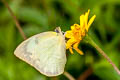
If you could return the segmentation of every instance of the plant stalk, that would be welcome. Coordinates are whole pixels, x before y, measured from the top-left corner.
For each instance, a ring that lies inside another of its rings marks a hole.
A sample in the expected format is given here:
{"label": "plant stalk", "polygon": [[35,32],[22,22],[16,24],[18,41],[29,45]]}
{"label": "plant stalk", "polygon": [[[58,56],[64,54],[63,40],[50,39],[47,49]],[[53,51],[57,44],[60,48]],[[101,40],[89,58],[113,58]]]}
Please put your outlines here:
{"label": "plant stalk", "polygon": [[107,55],[96,43],[92,40],[90,36],[86,35],[85,40],[84,41],[90,44],[103,56],[112,66],[116,72],[120,75],[120,71],[117,67]]}
{"label": "plant stalk", "polygon": [[72,75],[65,71],[63,74],[70,80],[76,80]]}
{"label": "plant stalk", "polygon": [[24,39],[24,40],[27,39],[27,38],[22,29],[19,23],[19,22],[11,9],[8,4],[5,0],[1,0],[5,6],[8,10],[13,19],[15,23],[17,28],[19,31],[21,35]]}

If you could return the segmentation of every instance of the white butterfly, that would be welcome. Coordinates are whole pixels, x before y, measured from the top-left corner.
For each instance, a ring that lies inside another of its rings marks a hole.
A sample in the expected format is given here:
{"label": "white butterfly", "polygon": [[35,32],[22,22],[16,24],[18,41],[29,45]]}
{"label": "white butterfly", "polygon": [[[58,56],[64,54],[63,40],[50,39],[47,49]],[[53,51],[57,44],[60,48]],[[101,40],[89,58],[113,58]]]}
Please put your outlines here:
{"label": "white butterfly", "polygon": [[38,70],[38,71],[47,76],[56,76],[62,74],[64,72],[64,68],[66,63],[66,50],[65,41],[65,37],[62,33],[60,28],[58,26],[56,29],[56,32],[51,31],[47,32],[45,32],[35,35],[24,41],[17,47],[14,53],[17,57],[21,59],[31,65]]}

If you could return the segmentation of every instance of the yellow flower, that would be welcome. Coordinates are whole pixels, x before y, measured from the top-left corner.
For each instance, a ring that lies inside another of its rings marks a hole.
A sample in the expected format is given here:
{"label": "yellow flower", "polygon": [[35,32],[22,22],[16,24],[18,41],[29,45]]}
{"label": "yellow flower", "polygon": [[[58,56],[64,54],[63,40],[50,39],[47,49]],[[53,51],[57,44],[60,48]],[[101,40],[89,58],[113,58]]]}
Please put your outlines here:
{"label": "yellow flower", "polygon": [[83,55],[83,52],[82,51],[78,49],[78,46],[83,37],[85,36],[86,32],[88,32],[88,30],[90,26],[93,22],[96,16],[97,15],[92,16],[92,17],[89,21],[88,23],[88,16],[90,11],[89,9],[87,13],[86,11],[86,13],[81,15],[80,18],[80,26],[79,24],[75,24],[71,26],[71,30],[67,31],[66,32],[65,37],[69,39],[68,40],[66,44],[66,48],[69,49],[72,54],[73,54],[73,52],[72,48],[76,50],[79,54]]}

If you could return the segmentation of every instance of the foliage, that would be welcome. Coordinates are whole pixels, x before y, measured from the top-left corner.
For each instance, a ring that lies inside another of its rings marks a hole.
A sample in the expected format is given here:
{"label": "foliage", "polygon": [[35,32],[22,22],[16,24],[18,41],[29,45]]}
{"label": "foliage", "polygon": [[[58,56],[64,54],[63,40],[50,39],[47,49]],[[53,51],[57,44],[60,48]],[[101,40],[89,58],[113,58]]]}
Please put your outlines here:
{"label": "foliage", "polygon": [[[54,31],[55,27],[60,26],[63,32],[71,28],[70,27],[70,26],[75,23],[79,23],[79,16],[83,13],[87,11],[89,9],[91,10],[90,17],[94,14],[96,14],[96,18],[90,29],[88,33],[96,42],[103,49],[116,65],[120,68],[120,53],[119,55],[120,49],[120,26],[119,28],[120,22],[120,0],[67,0],[17,0],[7,0],[14,13],[15,13],[18,19],[19,20],[23,30],[27,36],[28,37],[41,32],[50,30]],[[23,39],[20,34],[18,30],[17,30],[14,22],[7,9],[3,4],[4,3],[0,2],[0,53],[0,80],[51,80],[51,78],[49,78],[41,74],[33,68],[24,62],[20,60],[13,55],[13,53],[18,44],[23,41]],[[80,55],[75,52],[75,50],[73,55],[71,55],[69,51],[66,52],[68,61],[65,70],[67,71],[76,78],[77,78],[85,71],[90,67],[92,67],[93,71],[91,75],[86,79],[89,80],[120,80],[120,77],[111,66],[102,56],[97,54],[98,52],[91,46],[87,44],[83,43],[79,44],[79,48],[84,51],[84,55]],[[57,77],[57,78],[61,80],[66,80],[66,79],[63,74]]]}

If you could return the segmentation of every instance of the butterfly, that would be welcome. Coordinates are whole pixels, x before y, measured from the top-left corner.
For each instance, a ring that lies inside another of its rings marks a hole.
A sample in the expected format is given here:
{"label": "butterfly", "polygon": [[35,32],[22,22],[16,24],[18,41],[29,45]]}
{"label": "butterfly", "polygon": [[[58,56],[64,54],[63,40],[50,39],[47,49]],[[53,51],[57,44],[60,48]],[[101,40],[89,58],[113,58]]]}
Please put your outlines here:
{"label": "butterfly", "polygon": [[66,54],[65,54],[66,52],[65,37],[61,31],[60,27],[58,27],[55,29],[55,33],[54,31],[43,32],[35,35],[22,42],[16,49],[14,52],[15,56],[19,58],[32,66],[36,69],[41,73],[45,75],[50,77],[53,76],[57,76],[63,73],[64,72],[64,68],[66,63]]}

